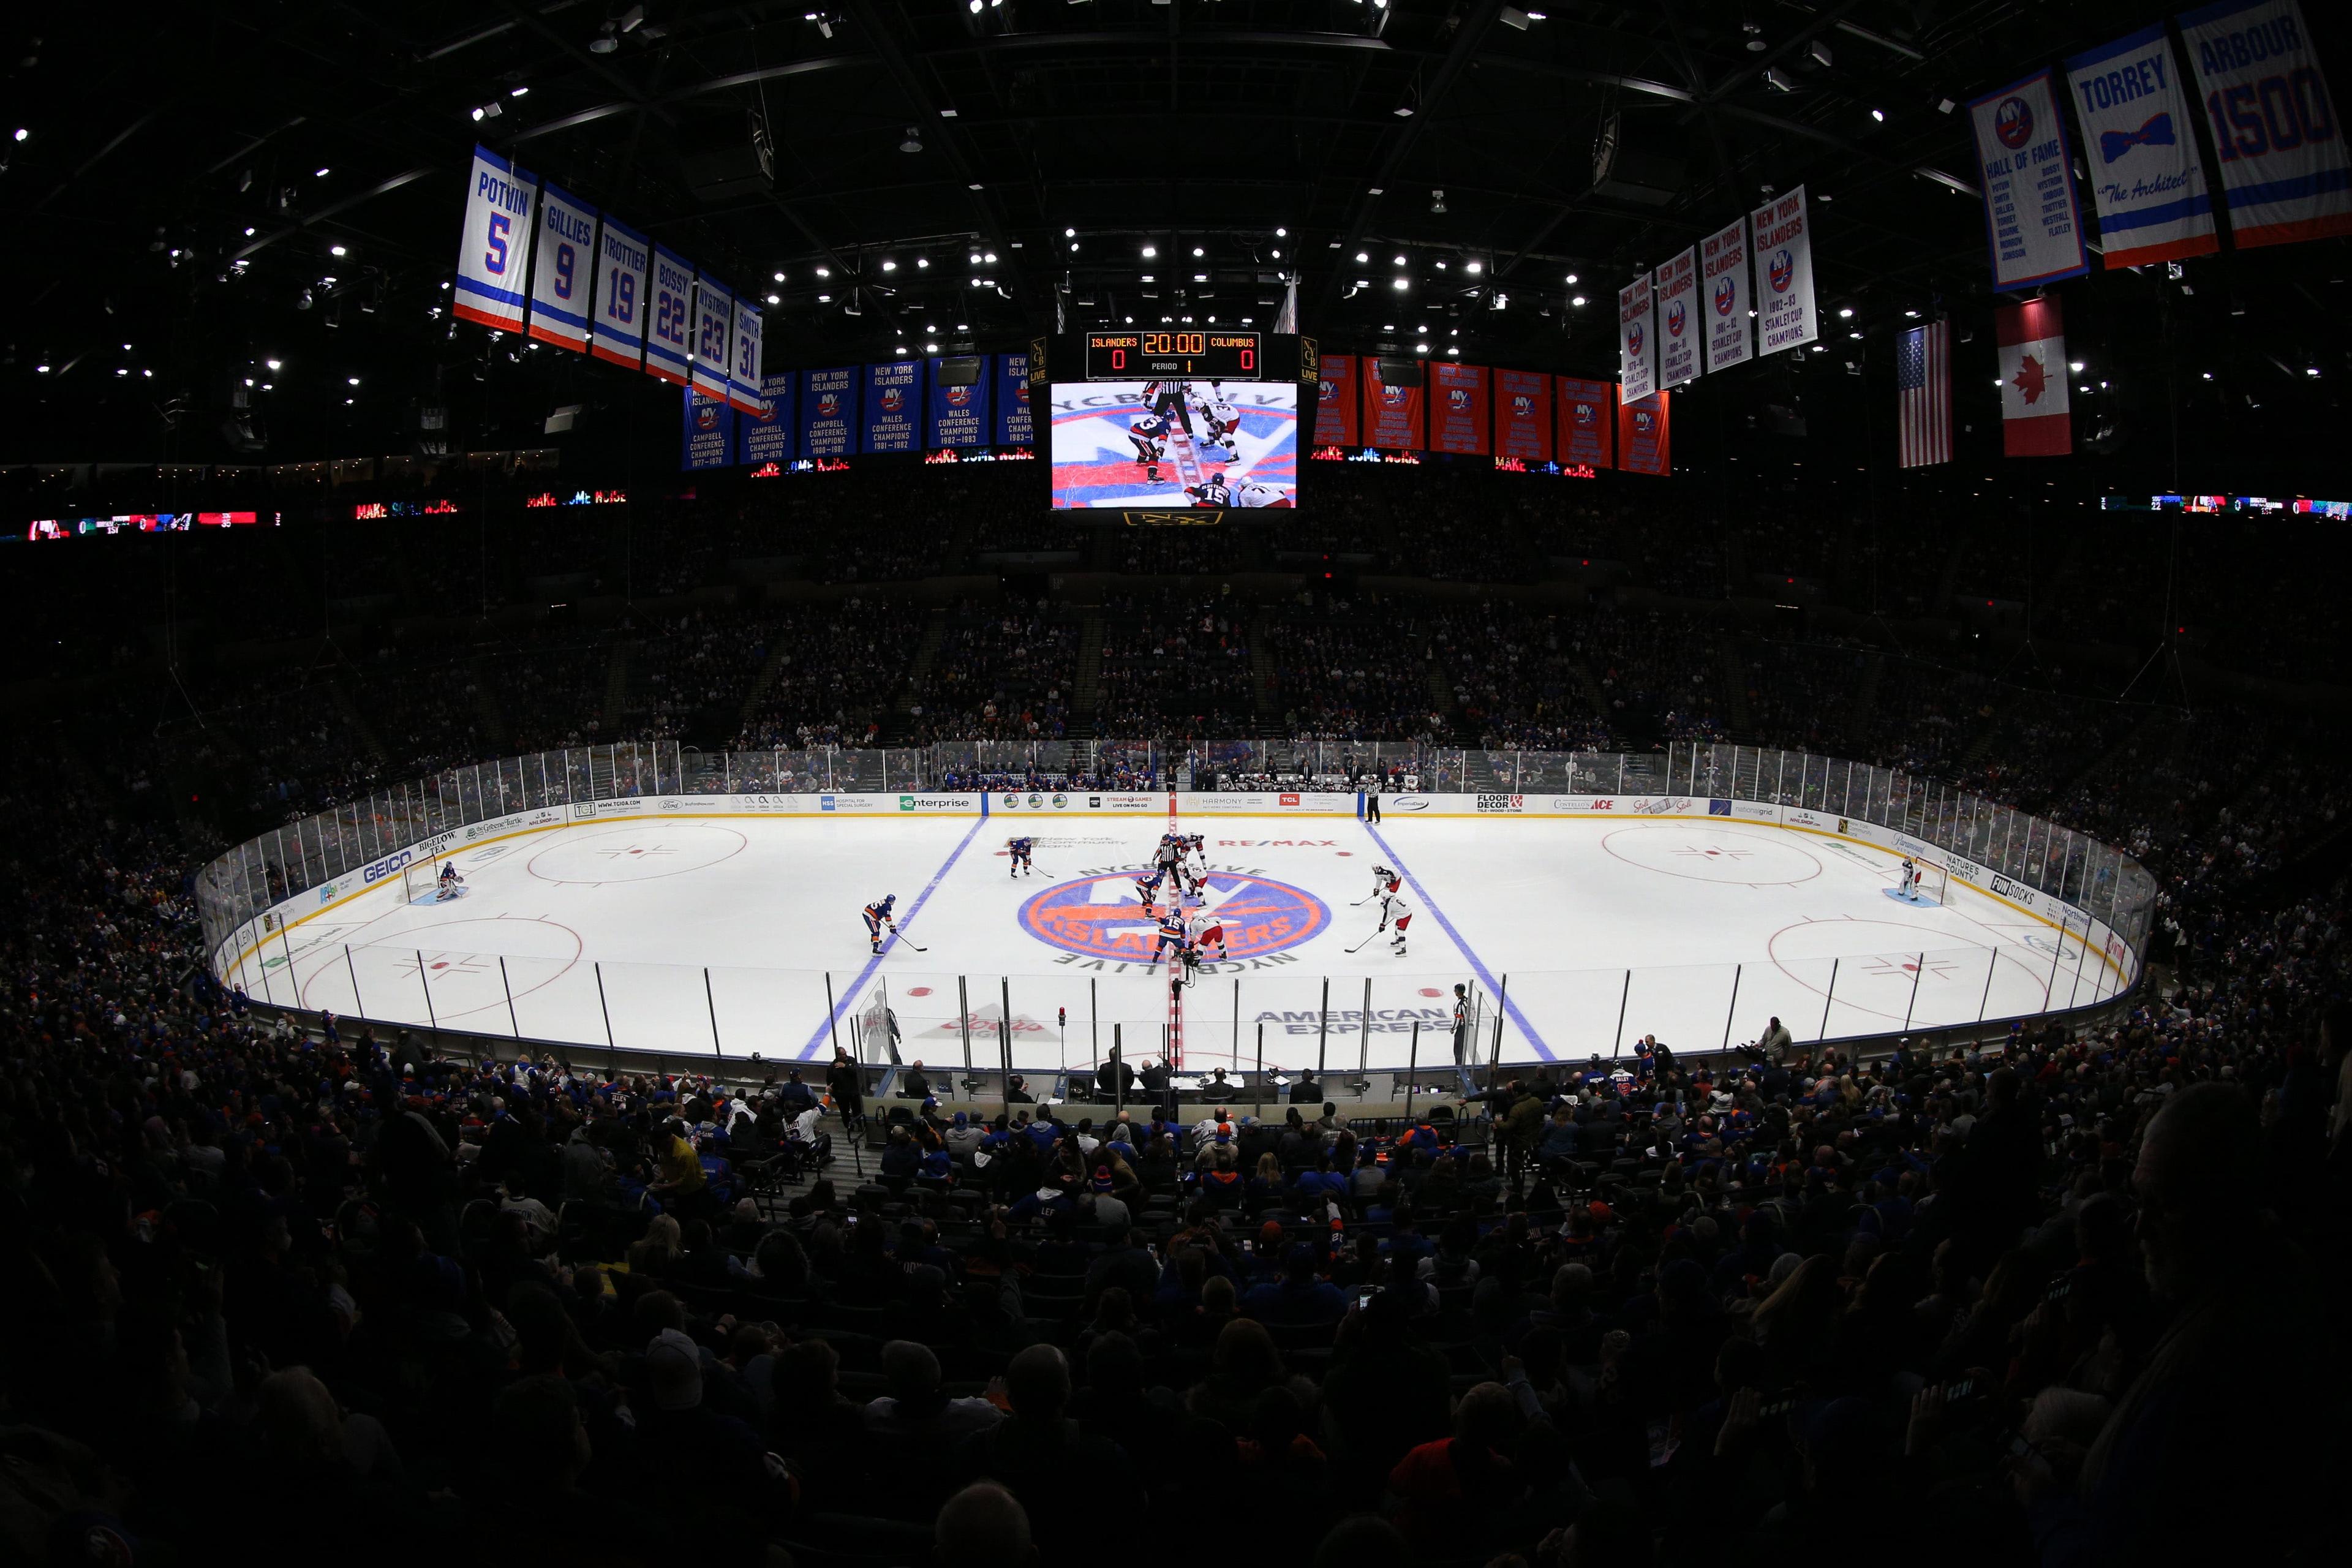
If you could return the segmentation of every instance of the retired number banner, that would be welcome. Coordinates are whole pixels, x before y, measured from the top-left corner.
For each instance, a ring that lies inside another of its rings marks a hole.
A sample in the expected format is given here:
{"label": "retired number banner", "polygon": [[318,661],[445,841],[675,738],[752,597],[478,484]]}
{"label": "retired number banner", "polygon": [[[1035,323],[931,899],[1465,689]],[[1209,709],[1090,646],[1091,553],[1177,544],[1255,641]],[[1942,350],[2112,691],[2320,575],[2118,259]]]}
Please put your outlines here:
{"label": "retired number banner", "polygon": [[1748,263],[1748,220],[1742,216],[1701,243],[1701,289],[1706,330],[1705,334],[1706,367],[1710,374],[1752,358],[1750,318],[1753,308]]}
{"label": "retired number banner", "polygon": [[705,279],[697,282],[690,373],[693,385],[707,397],[729,403],[730,353],[733,310],[732,293]]}
{"label": "retired number banner", "polygon": [[734,342],[728,376],[728,401],[741,413],[760,415],[764,407],[762,364],[763,316],[760,309],[740,296],[735,304]]}
{"label": "retired number banner", "polygon": [[647,334],[646,373],[676,384],[688,384],[691,378],[693,297],[696,275],[692,266],[664,248],[656,246],[653,251],[652,317]]}
{"label": "retired number banner", "polygon": [[635,370],[644,361],[645,304],[648,297],[651,247],[648,239],[606,215],[599,241],[599,268],[590,351],[593,357]]}
{"label": "retired number banner", "polygon": [[2013,292],[2088,272],[2080,212],[2070,167],[2070,151],[2050,71],[2045,69],[1972,100],[1969,105],[1996,290]]}
{"label": "retired number banner", "polygon": [[1646,274],[1619,290],[1621,356],[1621,382],[1630,396],[1644,396],[1656,388],[1656,351],[1651,277]]}
{"label": "retired number banner", "polygon": [[594,281],[596,212],[550,183],[541,189],[538,240],[532,262],[531,303],[529,336],[581,353],[587,350],[590,324],[588,310]]}
{"label": "retired number banner", "polygon": [[532,174],[478,144],[475,150],[461,235],[461,250],[455,279],[452,311],[457,318],[497,330],[520,332],[524,330],[526,267],[534,224],[536,181]]}
{"label": "retired number banner", "polygon": [[2178,18],[2212,134],[2235,245],[2251,247],[2352,233],[2352,171],[2347,168],[2342,127],[2295,0],[2225,0]]}
{"label": "retired number banner", "polygon": [[2181,90],[2177,64],[2161,23],[2066,60],[2065,71],[2086,142],[2085,159],[2102,239],[2104,266],[2110,269],[2210,253],[2218,249],[2214,218],[2189,117],[2196,111]]}

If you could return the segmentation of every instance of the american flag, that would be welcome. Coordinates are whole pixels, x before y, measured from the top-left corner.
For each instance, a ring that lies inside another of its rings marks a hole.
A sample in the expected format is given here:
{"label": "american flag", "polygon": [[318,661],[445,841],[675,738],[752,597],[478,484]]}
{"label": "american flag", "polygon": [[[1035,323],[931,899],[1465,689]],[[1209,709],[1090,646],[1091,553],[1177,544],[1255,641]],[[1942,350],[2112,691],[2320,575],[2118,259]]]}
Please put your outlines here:
{"label": "american flag", "polygon": [[1952,420],[1949,320],[1940,319],[1901,333],[1896,362],[1899,467],[1907,468],[1952,461]]}

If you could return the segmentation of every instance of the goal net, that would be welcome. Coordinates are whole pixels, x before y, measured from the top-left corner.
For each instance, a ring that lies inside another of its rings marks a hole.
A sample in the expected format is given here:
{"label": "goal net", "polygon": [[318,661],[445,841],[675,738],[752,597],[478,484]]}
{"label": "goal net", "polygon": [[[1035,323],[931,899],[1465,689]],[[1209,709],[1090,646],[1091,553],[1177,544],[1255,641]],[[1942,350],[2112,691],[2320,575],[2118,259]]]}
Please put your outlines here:
{"label": "goal net", "polygon": [[404,868],[403,874],[404,902],[412,903],[437,896],[437,881],[439,871],[437,857],[429,857],[423,860],[413,862]]}
{"label": "goal net", "polygon": [[[1948,883],[1948,874],[1944,868],[1932,863],[1923,857],[1913,857],[1913,867],[1915,879],[1907,896],[1916,902],[1939,906],[1945,904]],[[1902,872],[1899,864],[1896,872],[1898,891],[1902,890]]]}

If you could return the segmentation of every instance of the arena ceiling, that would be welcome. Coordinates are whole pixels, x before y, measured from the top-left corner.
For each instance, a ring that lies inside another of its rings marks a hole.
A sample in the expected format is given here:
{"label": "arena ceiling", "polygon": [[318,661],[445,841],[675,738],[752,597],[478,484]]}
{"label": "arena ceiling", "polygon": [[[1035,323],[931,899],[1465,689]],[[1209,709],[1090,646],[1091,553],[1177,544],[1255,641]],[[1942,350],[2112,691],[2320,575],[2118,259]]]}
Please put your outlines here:
{"label": "arena ceiling", "polygon": [[144,15],[136,48],[104,7],[14,21],[5,68],[25,138],[1,146],[0,203],[20,241],[5,256],[11,456],[103,406],[128,428],[213,431],[240,381],[310,388],[276,423],[308,447],[367,448],[459,379],[522,378],[538,416],[576,368],[540,372],[443,311],[468,152],[477,138],[771,300],[771,363],[883,356],[901,346],[1010,348],[1055,323],[1190,316],[1268,324],[1295,278],[1302,327],[1332,349],[1401,347],[1440,334],[1465,358],[1566,370],[1612,367],[1614,287],[1778,189],[1812,194],[1824,300],[1871,322],[1987,300],[1990,282],[1964,116],[1950,106],[2067,49],[2102,40],[2158,14],[2149,0],[807,0],[727,5],[664,0],[477,0],[473,3],[191,5]]}

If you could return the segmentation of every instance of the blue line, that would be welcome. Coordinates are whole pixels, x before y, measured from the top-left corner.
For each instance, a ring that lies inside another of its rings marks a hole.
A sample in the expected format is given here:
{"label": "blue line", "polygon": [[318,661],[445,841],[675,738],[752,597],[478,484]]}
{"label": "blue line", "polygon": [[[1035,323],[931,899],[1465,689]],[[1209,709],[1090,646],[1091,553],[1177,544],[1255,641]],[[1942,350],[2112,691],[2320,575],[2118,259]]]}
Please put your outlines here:
{"label": "blue line", "polygon": [[[885,952],[872,956],[853,982],[846,994],[835,998],[834,1009],[817,1028],[796,1059],[811,1060],[844,1015],[852,999],[858,995],[898,936],[895,931],[885,944]],[[987,820],[984,813],[972,826],[950,856],[917,896],[903,924],[910,924]]]}
{"label": "blue line", "polygon": [[[1510,1001],[1487,968],[1438,906],[1434,899],[1405,866],[1402,858],[1375,828],[1366,823],[1365,829],[1396,869],[1409,880],[1440,926],[1473,966],[1474,973],[1490,992],[1499,994],[1507,1016],[1515,1020],[1543,1059],[1550,1062],[1559,1060],[1517,1004]],[[1474,1063],[1476,1050],[1473,1042],[1463,1065],[1466,1068]]]}

